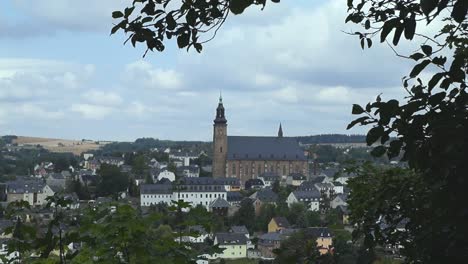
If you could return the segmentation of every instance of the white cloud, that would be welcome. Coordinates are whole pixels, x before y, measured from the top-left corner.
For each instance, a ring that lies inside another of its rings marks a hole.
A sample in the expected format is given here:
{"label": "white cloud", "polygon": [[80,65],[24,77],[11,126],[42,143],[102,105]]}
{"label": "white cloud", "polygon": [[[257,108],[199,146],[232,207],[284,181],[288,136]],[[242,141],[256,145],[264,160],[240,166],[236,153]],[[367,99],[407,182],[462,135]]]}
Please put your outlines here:
{"label": "white cloud", "polygon": [[122,98],[119,94],[112,92],[108,92],[96,90],[90,90],[83,94],[82,97],[89,102],[93,103],[93,104],[110,106],[122,104],[123,103],[123,99]]}
{"label": "white cloud", "polygon": [[129,84],[136,85],[140,85],[147,88],[154,89],[175,89],[180,88],[183,82],[182,79],[182,75],[174,70],[170,69],[165,69],[157,68],[153,67],[153,65],[146,61],[141,60],[128,64],[125,68],[125,75],[124,80]]}
{"label": "white cloud", "polygon": [[100,120],[110,115],[114,110],[113,108],[105,106],[94,105],[88,104],[73,104],[70,108],[71,111],[74,112],[81,114],[83,118],[88,119],[96,120]]}

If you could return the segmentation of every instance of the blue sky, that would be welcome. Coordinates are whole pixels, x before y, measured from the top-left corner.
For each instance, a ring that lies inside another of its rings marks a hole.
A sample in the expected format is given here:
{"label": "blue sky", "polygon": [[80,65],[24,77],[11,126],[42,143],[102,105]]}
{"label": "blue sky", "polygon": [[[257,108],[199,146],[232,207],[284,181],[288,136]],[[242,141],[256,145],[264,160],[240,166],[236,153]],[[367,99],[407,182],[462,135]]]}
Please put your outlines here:
{"label": "blue sky", "polygon": [[123,46],[124,33],[108,36],[112,25],[111,12],[133,1],[92,0],[8,0],[0,2],[0,134],[10,134],[75,139],[133,140],[140,137],[180,140],[211,140],[213,120],[220,90],[222,90],[228,121],[228,135],[274,135],[281,121],[285,136],[292,136],[328,133],[364,133],[362,128],[346,131],[346,126],[354,117],[350,114],[352,103],[366,103],[382,92],[384,98],[402,98],[401,77],[411,69],[408,64],[395,57],[389,47],[375,43],[373,49],[362,51],[357,39],[340,32],[354,30],[343,22],[347,14],[345,2],[339,0],[323,1],[283,1],[279,4],[269,4],[263,12],[254,7],[241,16],[232,16],[213,41],[205,45],[202,54],[177,49],[174,43],[168,43],[165,53],[153,53],[142,59],[143,47]]}

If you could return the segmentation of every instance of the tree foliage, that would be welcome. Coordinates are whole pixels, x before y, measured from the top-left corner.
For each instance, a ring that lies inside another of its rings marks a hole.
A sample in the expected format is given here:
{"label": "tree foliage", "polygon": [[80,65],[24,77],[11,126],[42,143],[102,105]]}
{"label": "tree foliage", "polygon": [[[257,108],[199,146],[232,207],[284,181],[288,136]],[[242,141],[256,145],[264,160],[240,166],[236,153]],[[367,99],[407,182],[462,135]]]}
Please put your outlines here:
{"label": "tree foliage", "polygon": [[[111,35],[120,30],[124,31],[128,36],[126,42],[130,41],[134,47],[138,43],[145,43],[147,48],[145,54],[150,50],[162,52],[165,48],[165,42],[170,39],[175,38],[178,47],[187,49],[194,48],[197,52],[201,52],[203,48],[203,44],[214,38],[218,29],[222,26],[230,13],[236,14],[240,14],[247,8],[252,5],[256,5],[265,7],[267,0],[218,0],[202,1],[198,0],[188,1],[156,0],[135,0],[132,5],[126,8],[122,11],[114,11],[111,16],[118,21],[111,30]],[[271,2],[279,2],[279,0],[271,0]],[[140,12],[133,12],[138,9]],[[211,34],[207,37],[204,35]]]}
{"label": "tree foliage", "polygon": [[[365,31],[356,33],[362,43],[372,43],[371,39],[378,37],[380,42],[387,42],[392,49],[400,43],[403,38],[409,41],[420,43],[420,49],[409,55],[396,54],[416,64],[402,82],[408,94],[405,103],[394,100],[385,101],[380,97],[365,106],[354,105],[351,113],[362,116],[349,124],[348,129],[357,124],[373,126],[366,135],[367,145],[377,144],[371,153],[375,156],[387,155],[390,159],[403,152],[402,160],[407,161],[413,172],[407,173],[393,170],[377,172],[367,167],[363,168],[362,176],[355,180],[352,189],[354,198],[352,214],[369,248],[374,244],[386,242],[405,244],[404,252],[409,262],[438,263],[447,262],[456,263],[459,256],[467,257],[468,248],[466,220],[468,209],[459,203],[468,199],[466,191],[468,186],[466,150],[468,146],[468,96],[466,90],[466,76],[468,64],[468,23],[467,16],[468,0],[454,0],[356,1],[348,0],[349,14],[345,21],[363,25]],[[406,219],[406,233],[391,237],[388,232],[396,229],[401,219]],[[383,217],[389,225],[386,230],[379,230],[373,221]],[[421,34],[429,24],[438,30],[433,37]],[[426,80],[423,74],[432,76]],[[373,201],[364,201],[366,197]],[[393,134],[396,138],[391,140]]]}
{"label": "tree foliage", "polygon": [[96,191],[98,195],[103,196],[107,196],[112,195],[117,196],[119,192],[125,191],[128,187],[129,183],[128,174],[122,173],[118,167],[114,165],[102,164],[98,171],[98,175],[100,175],[100,180],[97,187]]}

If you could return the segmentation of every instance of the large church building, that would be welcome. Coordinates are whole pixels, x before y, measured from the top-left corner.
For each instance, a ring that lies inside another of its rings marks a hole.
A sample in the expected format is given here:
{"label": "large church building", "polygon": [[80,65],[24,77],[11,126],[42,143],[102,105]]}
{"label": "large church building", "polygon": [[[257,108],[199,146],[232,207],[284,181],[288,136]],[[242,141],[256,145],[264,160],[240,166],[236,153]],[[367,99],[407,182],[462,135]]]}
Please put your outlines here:
{"label": "large church building", "polygon": [[301,149],[296,139],[292,137],[283,137],[283,133],[281,123],[276,137],[256,136],[227,136],[227,120],[225,116],[225,111],[221,97],[220,97],[214,121],[213,138],[213,177],[234,177],[240,179],[242,183],[249,179],[254,179],[267,172],[276,174],[282,176],[287,176],[294,173],[299,173],[304,175],[308,175],[308,169],[307,158]]}

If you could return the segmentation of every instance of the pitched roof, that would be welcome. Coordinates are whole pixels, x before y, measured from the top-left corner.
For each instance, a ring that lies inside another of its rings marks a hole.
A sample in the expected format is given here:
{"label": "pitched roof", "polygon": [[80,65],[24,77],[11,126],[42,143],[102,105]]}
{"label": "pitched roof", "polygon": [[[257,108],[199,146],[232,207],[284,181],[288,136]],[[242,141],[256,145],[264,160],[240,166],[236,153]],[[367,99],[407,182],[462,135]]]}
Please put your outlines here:
{"label": "pitched roof", "polygon": [[282,227],[286,228],[290,227],[290,225],[288,221],[285,217],[275,217],[271,220],[274,220],[276,224],[280,227]]}
{"label": "pitched roof", "polygon": [[278,195],[269,188],[265,188],[258,191],[251,196],[251,198],[256,199],[258,199],[263,202],[267,202],[272,203],[277,202],[278,199]]}
{"label": "pitched roof", "polygon": [[300,148],[296,139],[291,137],[265,137],[243,136],[228,136],[228,148],[227,159],[230,160],[298,160],[305,161],[306,159],[304,153]]}
{"label": "pitched roof", "polygon": [[307,235],[312,236],[316,238],[328,238],[332,237],[332,235],[330,231],[327,227],[310,227],[304,229],[304,233]]}
{"label": "pitched roof", "polygon": [[10,181],[6,183],[7,187],[7,192],[10,193],[33,193],[37,192],[42,193],[43,190],[46,185],[43,180],[35,178],[27,178],[19,177],[14,181]]}
{"label": "pitched roof", "polygon": [[231,228],[231,232],[235,233],[244,234],[249,234],[249,232],[247,228],[245,227],[247,226],[242,225],[240,226],[232,226]]}
{"label": "pitched roof", "polygon": [[214,235],[216,239],[218,244],[223,245],[246,245],[247,243],[247,238],[244,234],[234,233],[218,233]]}
{"label": "pitched roof", "polygon": [[299,173],[292,173],[287,177],[292,177],[293,180],[306,180],[306,178],[303,174]]}
{"label": "pitched roof", "polygon": [[300,184],[300,185],[297,189],[297,190],[306,191],[313,190],[317,190],[317,189],[315,185],[316,182],[312,181],[305,181]]}
{"label": "pitched roof", "polygon": [[144,184],[140,185],[140,194],[172,194],[172,185],[168,184]]}
{"label": "pitched roof", "polygon": [[217,198],[217,199],[212,202],[209,206],[211,208],[229,208],[230,206],[230,204],[224,199],[220,197]]}
{"label": "pitched roof", "polygon": [[303,199],[309,200],[312,199],[319,199],[321,196],[320,192],[316,189],[311,189],[313,190],[304,191],[298,190],[293,192],[294,196],[298,199],[300,200]]}
{"label": "pitched roof", "polygon": [[262,173],[259,177],[260,179],[260,177],[264,179],[266,181],[275,181],[280,179],[280,177],[277,173],[273,172],[266,172]]}
{"label": "pitched roof", "polygon": [[231,191],[227,192],[227,201],[231,202],[236,201],[241,201],[243,198],[242,194],[240,192],[236,191]]}

